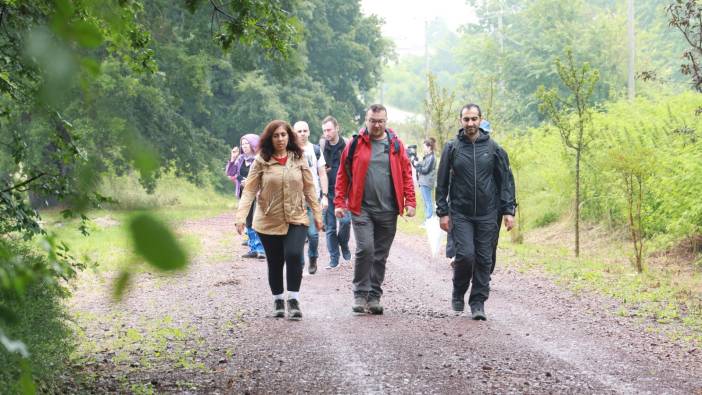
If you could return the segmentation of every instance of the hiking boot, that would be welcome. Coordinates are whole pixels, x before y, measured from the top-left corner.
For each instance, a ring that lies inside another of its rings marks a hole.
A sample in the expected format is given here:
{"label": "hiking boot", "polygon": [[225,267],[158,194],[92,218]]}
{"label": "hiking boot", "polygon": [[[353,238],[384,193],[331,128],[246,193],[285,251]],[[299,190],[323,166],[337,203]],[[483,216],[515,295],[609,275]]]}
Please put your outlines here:
{"label": "hiking boot", "polygon": [[309,265],[308,270],[309,274],[315,274],[317,270],[317,257],[313,257],[309,258]]}
{"label": "hiking boot", "polygon": [[360,314],[365,313],[365,309],[367,304],[367,299],[363,296],[356,296],[355,295],[354,300],[352,307],[352,312],[355,313]]}
{"label": "hiking boot", "polygon": [[266,254],[264,253],[259,252],[258,254],[257,252],[257,259],[264,260],[266,259]]}
{"label": "hiking boot", "polygon": [[348,246],[344,247],[342,245],[341,250],[342,256],[344,260],[349,261],[351,260],[351,254],[350,250]]}
{"label": "hiking boot", "polygon": [[472,317],[470,317],[474,320],[480,320],[485,321],[486,319],[486,315],[484,311],[484,307],[483,304],[482,304],[471,305]]}
{"label": "hiking boot", "polygon": [[302,317],[302,313],[299,306],[299,301],[296,299],[288,299],[287,303],[288,307],[288,319],[291,320],[300,320]]}
{"label": "hiking boot", "polygon": [[283,299],[275,299],[274,301],[274,305],[273,316],[277,318],[279,318],[284,317],[285,313],[285,304]]}
{"label": "hiking boot", "polygon": [[453,311],[458,312],[463,312],[465,308],[465,304],[464,300],[458,299],[452,299],[451,304]]}
{"label": "hiking boot", "polygon": [[368,306],[367,304],[368,310],[369,312],[374,315],[379,315],[383,314],[383,307],[380,303],[380,299],[379,297],[371,296],[368,300]]}
{"label": "hiking boot", "polygon": [[253,251],[250,251],[242,255],[242,258],[257,258],[258,254],[257,253]]}

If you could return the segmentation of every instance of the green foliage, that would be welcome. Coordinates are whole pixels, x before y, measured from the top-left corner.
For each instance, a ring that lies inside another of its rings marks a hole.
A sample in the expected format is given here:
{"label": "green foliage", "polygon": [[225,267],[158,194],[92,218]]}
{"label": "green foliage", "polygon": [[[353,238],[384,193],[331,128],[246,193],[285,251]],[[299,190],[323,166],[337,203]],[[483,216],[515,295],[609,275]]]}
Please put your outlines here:
{"label": "green foliage", "polygon": [[444,145],[454,134],[457,115],[455,92],[439,87],[434,76],[430,74],[427,76],[429,85],[429,96],[424,102],[424,110],[425,116],[430,122],[430,135],[436,136],[438,153],[442,150]]}
{"label": "green foliage", "polygon": [[144,258],[150,264],[159,269],[167,271],[170,270],[181,269],[187,264],[187,256],[177,243],[174,237],[165,225],[153,217],[147,214],[139,214],[131,218],[129,226],[136,252]]}

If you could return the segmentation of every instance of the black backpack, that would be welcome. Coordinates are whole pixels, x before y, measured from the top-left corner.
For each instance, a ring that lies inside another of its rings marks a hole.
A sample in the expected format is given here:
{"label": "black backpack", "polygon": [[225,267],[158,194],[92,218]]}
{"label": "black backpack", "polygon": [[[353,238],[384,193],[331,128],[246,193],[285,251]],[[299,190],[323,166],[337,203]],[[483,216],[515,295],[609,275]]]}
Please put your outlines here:
{"label": "black backpack", "polygon": [[313,144],[313,147],[315,155],[317,159],[318,161],[321,155],[321,149],[319,144]]}

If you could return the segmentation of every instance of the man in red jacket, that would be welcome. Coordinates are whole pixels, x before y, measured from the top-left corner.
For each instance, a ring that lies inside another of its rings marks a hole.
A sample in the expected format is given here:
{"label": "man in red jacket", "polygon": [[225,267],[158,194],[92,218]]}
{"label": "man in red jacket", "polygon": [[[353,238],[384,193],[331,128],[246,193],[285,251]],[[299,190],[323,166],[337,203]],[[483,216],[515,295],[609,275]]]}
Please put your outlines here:
{"label": "man in red jacket", "polygon": [[336,180],[334,204],[336,217],[343,217],[348,209],[352,215],[352,225],[356,242],[356,247],[353,284],[354,300],[352,312],[359,313],[383,314],[383,308],[380,301],[387,257],[396,232],[397,216],[405,213],[409,218],[415,215],[416,202],[410,162],[403,144],[392,130],[386,128],[387,110],[383,105],[373,104],[366,113],[365,125],[346,147],[343,152]]}

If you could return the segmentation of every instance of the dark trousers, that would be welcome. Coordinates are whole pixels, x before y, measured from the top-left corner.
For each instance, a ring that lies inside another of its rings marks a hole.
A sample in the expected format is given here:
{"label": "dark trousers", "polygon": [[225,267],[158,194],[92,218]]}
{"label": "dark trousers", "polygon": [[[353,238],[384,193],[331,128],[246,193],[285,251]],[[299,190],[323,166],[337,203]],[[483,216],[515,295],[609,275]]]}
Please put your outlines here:
{"label": "dark trousers", "polygon": [[469,301],[470,305],[483,304],[489,296],[492,263],[496,236],[498,230],[498,226],[492,215],[481,218],[474,218],[456,213],[451,213],[452,230],[455,247],[455,258],[453,280],[453,299],[463,300],[465,294],[472,283]]}
{"label": "dark trousers", "polygon": [[396,234],[397,222],[397,212],[381,213],[369,213],[362,209],[361,215],[352,215],[352,222],[356,245],[353,285],[354,296],[362,296],[367,295],[377,298],[382,296],[382,285],[385,275],[386,263],[392,243]]}
{"label": "dark trousers", "polygon": [[[496,256],[499,239],[499,235],[502,224],[502,215],[498,214],[497,219],[497,231],[495,237],[493,249],[492,259],[492,263],[490,273],[493,273],[496,265]],[[447,232],[446,255],[447,258],[454,258],[456,254],[455,249],[455,245],[452,232],[450,230]]]}
{"label": "dark trousers", "polygon": [[288,291],[299,292],[302,279],[302,272],[304,264],[304,246],[307,235],[307,226],[301,225],[289,225],[289,229],[287,235],[269,235],[258,233],[266,253],[266,257],[268,266],[268,281],[273,295],[278,295],[284,293],[283,272],[283,267],[286,266],[286,271],[287,287]]}

